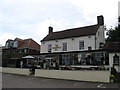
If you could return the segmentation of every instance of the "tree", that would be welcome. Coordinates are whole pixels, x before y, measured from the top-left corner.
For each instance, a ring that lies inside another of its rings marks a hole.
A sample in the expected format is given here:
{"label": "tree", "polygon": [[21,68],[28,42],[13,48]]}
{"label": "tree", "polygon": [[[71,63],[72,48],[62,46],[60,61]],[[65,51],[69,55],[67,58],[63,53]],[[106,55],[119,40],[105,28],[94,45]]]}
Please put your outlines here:
{"label": "tree", "polygon": [[107,34],[108,36],[106,40],[108,42],[113,42],[120,41],[120,26],[115,27],[114,29],[112,28],[109,30],[108,30]]}

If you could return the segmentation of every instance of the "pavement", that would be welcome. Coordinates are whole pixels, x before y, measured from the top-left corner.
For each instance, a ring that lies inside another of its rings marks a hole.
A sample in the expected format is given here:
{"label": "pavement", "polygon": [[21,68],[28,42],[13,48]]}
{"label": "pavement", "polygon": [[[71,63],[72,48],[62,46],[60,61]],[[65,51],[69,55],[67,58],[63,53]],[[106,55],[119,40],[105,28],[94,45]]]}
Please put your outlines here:
{"label": "pavement", "polygon": [[2,73],[2,88],[118,88],[118,83],[101,83],[89,82],[75,81],[65,80],[55,79],[43,78],[31,76],[24,76],[18,75],[8,74]]}

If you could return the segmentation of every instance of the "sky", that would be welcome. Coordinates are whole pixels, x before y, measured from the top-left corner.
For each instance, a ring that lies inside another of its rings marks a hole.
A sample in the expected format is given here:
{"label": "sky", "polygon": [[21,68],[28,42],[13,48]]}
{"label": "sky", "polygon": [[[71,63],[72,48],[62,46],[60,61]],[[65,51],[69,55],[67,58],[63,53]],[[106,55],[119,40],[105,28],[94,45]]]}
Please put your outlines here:
{"label": "sky", "polygon": [[0,0],[0,44],[4,46],[6,41],[6,40],[11,39],[19,38],[24,39],[31,38],[34,40],[39,44],[41,44],[41,42],[40,42],[48,33],[48,27],[51,26],[53,27],[53,31],[59,31],[72,28],[87,26],[97,24],[97,16],[102,15],[104,16],[105,26],[106,26],[108,30],[109,28],[117,26],[118,10],[118,4],[119,0]]}

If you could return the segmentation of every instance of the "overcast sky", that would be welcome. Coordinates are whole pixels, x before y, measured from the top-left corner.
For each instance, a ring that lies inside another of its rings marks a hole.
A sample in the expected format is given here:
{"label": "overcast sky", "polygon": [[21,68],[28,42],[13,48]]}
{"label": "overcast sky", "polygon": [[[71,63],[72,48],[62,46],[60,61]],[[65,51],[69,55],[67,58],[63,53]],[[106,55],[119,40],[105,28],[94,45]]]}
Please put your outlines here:
{"label": "overcast sky", "polygon": [[40,44],[40,40],[42,40],[48,33],[48,27],[51,25],[54,29],[54,31],[59,31],[71,28],[73,28],[85,26],[92,25],[97,23],[97,16],[102,15],[104,16],[105,21],[105,25],[109,28],[117,26],[118,10],[118,1],[120,0],[0,0],[0,44],[5,45],[5,41],[8,39],[14,39],[17,37],[23,39],[31,38],[33,39]]}

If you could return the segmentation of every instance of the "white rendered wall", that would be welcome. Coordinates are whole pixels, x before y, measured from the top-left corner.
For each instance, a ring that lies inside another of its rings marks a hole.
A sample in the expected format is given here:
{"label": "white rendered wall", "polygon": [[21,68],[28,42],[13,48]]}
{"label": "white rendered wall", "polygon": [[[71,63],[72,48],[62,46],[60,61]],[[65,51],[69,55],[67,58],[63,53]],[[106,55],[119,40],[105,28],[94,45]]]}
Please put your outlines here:
{"label": "white rendered wall", "polygon": [[99,43],[101,42],[105,43],[105,39],[104,26],[100,26],[96,34],[96,49],[99,49]]}
{"label": "white rendered wall", "polygon": [[73,38],[64,39],[61,39],[57,40],[57,43],[56,40],[50,41],[44,41],[44,43],[45,44],[41,43],[41,53],[48,53],[48,45],[51,44],[53,48],[54,46],[55,48],[55,45],[59,45],[57,46],[62,47],[60,48],[56,51],[53,49],[52,48],[52,52],[63,52],[62,48],[63,49],[63,43],[66,42],[67,44],[67,52],[70,51],[80,51],[79,48],[79,43],[80,41],[84,41],[84,50],[88,50],[88,47],[91,46],[93,51],[95,48],[95,38],[94,37],[96,36],[89,36],[91,37],[85,36],[81,37]]}
{"label": "white rendered wall", "polygon": [[[55,49],[52,49],[52,52],[63,52],[62,49],[63,49],[62,45],[65,41],[67,44],[67,52],[72,51],[81,51],[88,50],[88,47],[92,47],[92,50],[95,50],[95,35],[93,35],[89,36],[91,35],[87,36],[77,37],[72,38],[60,39],[56,41],[57,40],[45,41],[44,40],[44,44],[42,41],[41,46],[41,53],[48,53],[48,45],[51,44],[53,48],[54,47],[56,46],[54,45],[58,45],[60,47],[62,48],[57,48],[59,49],[55,51]],[[97,39],[96,40],[96,49],[99,49],[99,43],[101,42],[105,43],[104,30],[104,26],[100,26],[97,33],[96,34]],[[84,41],[84,50],[79,50],[79,43],[80,41]]]}

